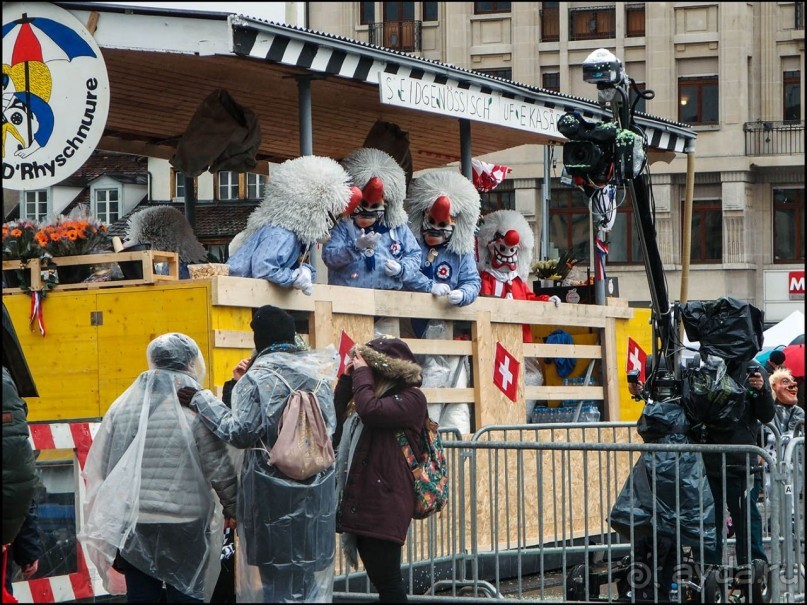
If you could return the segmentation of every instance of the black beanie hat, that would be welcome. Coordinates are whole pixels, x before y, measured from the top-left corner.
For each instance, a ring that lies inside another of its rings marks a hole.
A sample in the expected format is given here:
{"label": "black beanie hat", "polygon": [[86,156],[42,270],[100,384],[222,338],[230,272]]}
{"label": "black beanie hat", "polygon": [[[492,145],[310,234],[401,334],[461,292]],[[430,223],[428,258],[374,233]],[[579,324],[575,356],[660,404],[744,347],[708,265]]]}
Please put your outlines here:
{"label": "black beanie hat", "polygon": [[255,311],[250,326],[254,333],[254,341],[256,349],[259,353],[271,345],[279,343],[295,343],[295,323],[293,317],[285,311],[272,305],[265,305]]}
{"label": "black beanie hat", "polygon": [[775,350],[770,353],[769,359],[772,364],[779,365],[783,364],[786,360],[786,356],[784,352],[780,350]]}

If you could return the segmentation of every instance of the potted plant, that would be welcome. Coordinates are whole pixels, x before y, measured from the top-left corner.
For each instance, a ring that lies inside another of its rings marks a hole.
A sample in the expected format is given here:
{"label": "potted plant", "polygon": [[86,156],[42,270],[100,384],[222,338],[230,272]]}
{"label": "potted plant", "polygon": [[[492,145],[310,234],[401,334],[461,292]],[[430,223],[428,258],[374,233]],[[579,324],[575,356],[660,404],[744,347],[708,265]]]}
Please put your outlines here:
{"label": "potted plant", "polygon": [[560,255],[558,259],[545,259],[532,262],[531,272],[535,274],[541,282],[540,287],[547,288],[557,285],[562,285],[563,280],[567,277],[572,268],[579,262],[579,259],[575,259],[572,251],[570,250]]}

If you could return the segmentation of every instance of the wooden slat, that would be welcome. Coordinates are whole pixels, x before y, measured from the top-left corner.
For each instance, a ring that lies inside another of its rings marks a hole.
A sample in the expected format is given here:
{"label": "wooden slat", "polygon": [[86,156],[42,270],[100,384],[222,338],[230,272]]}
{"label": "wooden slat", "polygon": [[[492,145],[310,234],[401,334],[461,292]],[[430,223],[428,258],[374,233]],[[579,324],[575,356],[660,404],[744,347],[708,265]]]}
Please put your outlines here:
{"label": "wooden slat", "polygon": [[214,342],[214,348],[221,348],[254,349],[254,344],[253,334],[251,332],[227,330],[213,330]]}
{"label": "wooden slat", "polygon": [[413,353],[417,354],[432,355],[473,355],[473,347],[472,342],[468,341],[444,340],[424,340],[403,338],[404,342],[409,346]]}
{"label": "wooden slat", "polygon": [[428,403],[468,403],[473,404],[475,400],[474,388],[421,388],[427,399]]}
{"label": "wooden slat", "polygon": [[533,400],[597,400],[602,400],[604,397],[604,388],[600,386],[530,386],[525,387],[526,399]]}
{"label": "wooden slat", "polygon": [[606,366],[610,371],[604,372],[606,379],[605,390],[606,400],[604,408],[605,420],[612,421],[617,421],[621,419],[620,408],[620,391],[617,379],[616,322],[614,319],[609,319],[603,332],[605,346],[606,356],[604,360]]}
{"label": "wooden slat", "polygon": [[599,345],[571,345],[555,344],[533,343],[524,343],[524,353],[525,357],[536,357],[540,358],[557,357],[569,357],[591,359],[601,359],[602,355],[602,347]]}

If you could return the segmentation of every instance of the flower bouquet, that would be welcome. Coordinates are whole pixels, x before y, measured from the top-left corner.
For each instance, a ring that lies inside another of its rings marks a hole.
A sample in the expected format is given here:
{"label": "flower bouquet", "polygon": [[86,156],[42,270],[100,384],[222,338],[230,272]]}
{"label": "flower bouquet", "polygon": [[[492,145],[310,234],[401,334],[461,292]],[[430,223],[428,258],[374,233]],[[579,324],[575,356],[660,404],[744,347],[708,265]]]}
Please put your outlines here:
{"label": "flower bouquet", "polygon": [[[61,216],[51,221],[43,224],[36,235],[36,239],[48,257],[59,257],[85,255],[109,249],[111,242],[107,226],[102,222],[90,216],[74,217],[67,217]],[[59,266],[57,270],[60,283],[78,283],[91,274],[91,267],[87,265]]]}
{"label": "flower bouquet", "polygon": [[548,280],[554,282],[562,282],[568,275],[571,270],[580,260],[575,258],[571,250],[563,253],[558,259],[547,259],[534,261],[531,266],[531,272],[535,274],[540,280]]}
{"label": "flower bouquet", "polygon": [[29,286],[27,278],[27,268],[30,260],[40,257],[44,252],[36,239],[36,234],[39,229],[39,225],[32,221],[23,219],[2,224],[2,257],[4,261],[21,261],[12,268],[5,269],[3,273],[4,286],[9,287],[20,287],[25,289]]}

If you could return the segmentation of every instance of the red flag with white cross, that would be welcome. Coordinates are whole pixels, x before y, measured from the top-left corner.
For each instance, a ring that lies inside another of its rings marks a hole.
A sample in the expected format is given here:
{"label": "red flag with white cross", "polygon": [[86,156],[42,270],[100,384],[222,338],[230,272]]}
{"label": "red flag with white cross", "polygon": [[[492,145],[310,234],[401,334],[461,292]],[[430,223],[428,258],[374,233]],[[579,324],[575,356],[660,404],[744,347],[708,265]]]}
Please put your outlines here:
{"label": "red flag with white cross", "polygon": [[630,336],[628,339],[628,345],[626,371],[629,372],[632,370],[639,370],[639,378],[643,383],[645,380],[645,367],[647,355],[643,350]]}
{"label": "red flag with white cross", "polygon": [[339,347],[338,352],[340,361],[338,370],[337,377],[340,377],[344,372],[346,364],[350,361],[348,353],[355,344],[343,329],[340,336]]}
{"label": "red flag with white cross", "polygon": [[517,399],[517,389],[520,363],[497,341],[494,362],[494,382],[499,389],[510,399],[515,402]]}

